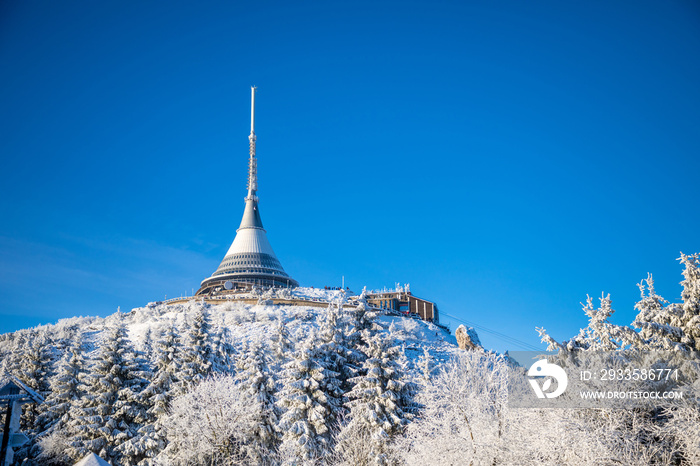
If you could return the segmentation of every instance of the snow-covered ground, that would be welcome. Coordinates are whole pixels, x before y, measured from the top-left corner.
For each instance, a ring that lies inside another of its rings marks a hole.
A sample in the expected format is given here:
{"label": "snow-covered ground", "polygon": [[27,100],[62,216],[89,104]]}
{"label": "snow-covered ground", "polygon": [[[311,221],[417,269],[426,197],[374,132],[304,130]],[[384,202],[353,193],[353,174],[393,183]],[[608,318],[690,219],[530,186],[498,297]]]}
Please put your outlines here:
{"label": "snow-covered ground", "polygon": [[[218,330],[225,327],[229,329],[232,342],[235,346],[243,342],[266,341],[269,337],[273,325],[279,321],[283,322],[292,336],[297,340],[301,339],[311,331],[318,330],[320,319],[327,309],[308,306],[260,304],[252,305],[239,302],[227,302],[222,304],[212,305],[204,305],[208,310],[213,329]],[[434,324],[414,318],[384,315],[379,315],[376,322],[388,332],[393,323],[392,335],[395,341],[395,345],[405,347],[408,358],[417,357],[423,354],[423,348],[428,348],[429,352],[440,359],[444,359],[457,350],[455,337]],[[137,348],[142,349],[147,334],[150,329],[154,338],[168,327],[185,328],[188,320],[203,304],[195,302],[188,303],[137,308],[126,314],[115,314],[104,319],[105,323],[121,319],[126,326],[130,338]],[[295,293],[295,297],[334,302],[342,298],[342,291],[304,288]],[[99,337],[98,333],[87,334],[89,339],[94,341]],[[98,323],[92,323],[93,329]],[[354,309],[346,306],[346,310]]]}
{"label": "snow-covered ground", "polygon": [[292,290],[292,296],[302,299],[316,299],[331,302],[342,298],[346,293],[342,290],[329,290],[311,287],[297,287]]}
{"label": "snow-covered ground", "polygon": [[[325,379],[344,371],[344,385],[356,374],[370,373],[375,360],[386,366],[382,373],[395,380],[395,389],[418,380],[425,371],[427,354],[433,364],[447,360],[458,352],[455,337],[436,325],[413,318],[378,314],[365,306],[345,304],[346,296],[342,290],[295,289],[294,298],[314,301],[313,306],[272,304],[263,295],[257,305],[234,300],[216,304],[194,301],[179,303],[151,303],[126,313],[118,312],[106,317],[77,317],[4,335],[0,339],[1,369],[16,374],[37,385],[36,389],[47,395],[46,412],[53,417],[58,406],[71,406],[70,424],[51,431],[37,417],[34,426],[42,453],[53,460],[68,456],[74,461],[84,457],[86,446],[97,440],[93,437],[82,438],[74,450],[68,436],[93,428],[81,424],[85,419],[91,427],[103,422],[126,427],[125,419],[116,420],[124,408],[111,413],[114,402],[91,404],[96,398],[123,397],[124,406],[150,406],[140,393],[172,398],[200,386],[196,383],[185,385],[190,373],[204,367],[215,367],[208,382],[214,390],[228,383],[245,384],[257,378],[247,376],[251,348],[261,348],[263,358],[278,375],[273,380],[275,397],[284,400],[286,391],[297,384],[285,379],[294,365],[331,364],[329,357],[351,358],[354,363],[322,371],[309,380]],[[157,444],[154,413],[144,417],[133,412],[132,423],[119,442],[108,440],[96,449],[101,457],[120,462],[122,458],[141,458]],[[169,335],[175,335],[177,352],[168,359],[173,368],[165,371],[162,358],[170,354],[163,344]],[[187,442],[171,423],[172,448]],[[335,425],[342,414],[324,411],[328,425]],[[166,387],[159,384],[164,377],[174,377],[180,385]],[[105,413],[99,422],[84,414],[95,409]],[[296,416],[296,410],[281,409],[280,415]],[[338,396],[334,410],[342,410],[343,395]],[[209,355],[195,363],[186,355]],[[303,362],[312,353],[322,362]],[[65,404],[62,389],[74,393]],[[206,333],[200,343],[192,329]],[[352,398],[351,389],[343,385],[342,393]],[[279,346],[282,333],[287,335],[286,346]],[[126,373],[133,364],[142,364],[135,372]],[[162,453],[172,459],[183,453]],[[120,331],[126,343],[117,343]],[[204,340],[209,349],[200,354]],[[229,378],[228,382],[216,377],[217,373]],[[372,351],[380,351],[382,356],[369,356]],[[290,439],[282,445],[294,445],[296,440]],[[65,380],[82,380],[68,386]],[[315,396],[320,393],[316,390],[304,396]],[[317,305],[319,301],[330,303],[325,307]],[[238,407],[242,399],[231,399]],[[307,422],[289,418],[286,422]],[[236,383],[230,381],[232,374],[236,374]],[[162,410],[157,419],[166,419]],[[406,421],[393,417],[400,425]],[[70,366],[73,361],[83,369]],[[395,403],[382,399],[397,409]],[[98,393],[104,389],[112,395]],[[201,390],[210,390],[205,383]],[[202,318],[208,322],[202,327]]]}
{"label": "snow-covered ground", "polygon": [[[318,330],[320,320],[327,308],[307,306],[262,304],[253,305],[234,301],[215,305],[196,302],[172,304],[154,304],[134,309],[127,313],[117,312],[104,318],[96,317],[78,317],[62,319],[55,324],[48,324],[8,334],[0,343],[0,351],[10,351],[16,337],[25,334],[43,333],[55,340],[75,338],[75,332],[79,333],[85,348],[89,349],[90,354],[99,348],[105,327],[118,322],[124,324],[132,344],[139,350],[143,350],[149,330],[151,340],[155,341],[166,330],[172,327],[180,331],[184,331],[197,311],[203,307],[207,309],[211,322],[213,331],[217,332],[226,327],[233,347],[239,346],[244,342],[267,341],[273,325],[279,321],[283,322],[294,339],[302,339],[312,330]],[[384,315],[379,315],[376,322],[388,333],[393,324],[392,334],[396,345],[404,348],[408,359],[421,356],[425,347],[441,361],[457,350],[455,337],[434,324],[414,318]],[[342,299],[344,293],[339,290],[328,290],[309,288],[296,288],[294,297],[335,302]],[[345,306],[345,310],[353,310],[352,306]]]}

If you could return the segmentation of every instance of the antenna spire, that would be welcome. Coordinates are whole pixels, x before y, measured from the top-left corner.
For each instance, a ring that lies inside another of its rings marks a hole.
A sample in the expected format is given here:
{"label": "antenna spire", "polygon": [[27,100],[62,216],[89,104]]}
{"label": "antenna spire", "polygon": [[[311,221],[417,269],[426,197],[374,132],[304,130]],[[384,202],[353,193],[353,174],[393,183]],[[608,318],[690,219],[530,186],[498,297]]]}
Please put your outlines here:
{"label": "antenna spire", "polygon": [[255,119],[255,99],[256,87],[252,85],[251,90],[251,132],[249,136],[249,152],[250,156],[249,161],[248,192],[247,200],[249,199],[257,201],[256,190],[257,192],[257,170],[256,147],[256,136],[254,131]]}

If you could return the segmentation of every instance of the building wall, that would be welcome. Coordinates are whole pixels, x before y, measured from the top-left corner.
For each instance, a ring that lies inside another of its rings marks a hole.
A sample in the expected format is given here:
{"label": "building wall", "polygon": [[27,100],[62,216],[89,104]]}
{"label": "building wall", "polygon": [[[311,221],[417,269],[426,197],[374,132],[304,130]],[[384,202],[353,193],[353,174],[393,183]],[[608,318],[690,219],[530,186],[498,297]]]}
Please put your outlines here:
{"label": "building wall", "polygon": [[438,315],[435,311],[436,307],[435,304],[429,301],[418,298],[409,295],[409,304],[411,312],[419,315],[423,320],[430,321],[437,321],[436,316]]}
{"label": "building wall", "polygon": [[388,291],[390,292],[372,293],[367,295],[367,302],[374,307],[401,312],[407,312],[411,314],[416,314],[423,320],[439,323],[439,316],[437,308],[434,302],[415,297],[409,293]]}

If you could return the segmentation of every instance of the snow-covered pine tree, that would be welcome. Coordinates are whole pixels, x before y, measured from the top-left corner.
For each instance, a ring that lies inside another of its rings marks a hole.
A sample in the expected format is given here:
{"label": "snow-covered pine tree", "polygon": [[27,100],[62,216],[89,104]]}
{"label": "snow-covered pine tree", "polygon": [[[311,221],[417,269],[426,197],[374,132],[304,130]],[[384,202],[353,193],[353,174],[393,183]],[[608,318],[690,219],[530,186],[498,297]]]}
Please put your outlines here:
{"label": "snow-covered pine tree", "polygon": [[600,307],[595,308],[591,297],[587,296],[586,304],[582,304],[584,313],[589,317],[589,324],[571,339],[560,343],[547,334],[545,328],[536,328],[540,335],[542,341],[548,344],[548,350],[553,351],[561,350],[568,351],[582,350],[599,351],[611,351],[627,347],[642,347],[644,343],[638,333],[631,328],[610,323],[608,319],[615,312],[611,305],[610,295],[603,294],[600,299]]}
{"label": "snow-covered pine tree", "polygon": [[[53,375],[52,370],[53,363],[51,342],[44,332],[36,331],[28,339],[24,352],[18,377],[30,388],[46,398],[50,392],[50,379]],[[46,404],[29,403],[23,407],[22,418],[22,430],[34,434],[41,432],[46,426],[39,422],[46,408]]]}
{"label": "snow-covered pine tree", "polygon": [[683,310],[682,325],[684,336],[682,342],[689,348],[696,351],[700,351],[700,253],[689,255],[682,254],[678,260],[685,266],[683,273],[684,279],[681,283],[683,290],[681,295],[683,302],[681,306]]}
{"label": "snow-covered pine tree", "polygon": [[245,424],[240,425],[241,434],[245,439],[240,448],[241,453],[246,459],[248,464],[264,464],[267,458],[275,451],[277,443],[277,436],[275,429],[278,422],[278,409],[275,404],[275,394],[276,386],[275,377],[269,366],[269,356],[258,341],[247,345],[246,351],[241,353],[237,365],[239,370],[234,378],[243,398],[243,402],[251,408],[252,416],[248,417]]}
{"label": "snow-covered pine tree", "polygon": [[374,322],[378,314],[370,308],[364,297],[367,290],[363,289],[363,292],[359,299],[358,305],[349,311],[350,317],[345,330],[347,344],[349,348],[358,351],[363,342],[362,335],[365,330],[377,330],[382,329]]}
{"label": "snow-covered pine tree", "polygon": [[78,334],[72,345],[58,364],[56,375],[52,377],[50,382],[51,390],[45,400],[46,409],[40,420],[44,431],[48,430],[61,429],[69,419],[69,412],[72,406],[77,403],[84,395],[80,388],[82,379],[87,371],[86,363],[82,355],[81,338]]}
{"label": "snow-covered pine tree", "polygon": [[351,400],[347,404],[350,409],[349,423],[343,427],[339,436],[340,449],[349,432],[365,431],[365,437],[371,438],[371,445],[369,449],[371,460],[376,464],[383,465],[389,463],[388,449],[392,437],[400,433],[407,422],[406,416],[402,408],[401,393],[404,387],[397,361],[399,349],[393,345],[393,341],[381,333],[372,334],[366,330],[363,334],[363,339],[367,342],[364,348],[367,357],[362,366],[363,374],[351,379],[354,384],[353,389],[345,395]]}
{"label": "snow-covered pine tree", "polygon": [[[143,355],[147,362],[151,362],[153,359],[153,347],[154,335],[150,326],[146,332],[144,336],[143,349]],[[155,338],[157,341],[158,337],[156,334]]]}
{"label": "snow-covered pine tree", "polygon": [[301,462],[312,462],[324,457],[328,453],[330,446],[330,434],[327,422],[330,411],[328,405],[329,400],[322,389],[326,378],[338,374],[330,374],[320,361],[317,348],[317,337],[313,331],[306,339],[301,341],[293,359],[284,365],[280,380],[282,387],[278,395],[277,405],[283,410],[278,427],[282,434],[280,452],[284,464],[297,464]]}
{"label": "snow-covered pine tree", "polygon": [[68,453],[74,460],[78,460],[90,452],[116,464],[131,464],[116,448],[133,436],[137,427],[133,420],[140,416],[142,408],[138,402],[137,396],[143,386],[142,369],[136,365],[135,354],[122,323],[119,322],[104,330],[103,339],[98,356],[86,378],[83,390],[85,394],[71,414],[72,418],[66,426],[72,433],[72,440],[68,448]]}
{"label": "snow-covered pine tree", "polygon": [[178,376],[180,383],[178,393],[183,393],[210,374],[213,366],[212,361],[213,356],[212,345],[212,340],[209,315],[204,306],[200,306],[197,310],[191,324],[188,329],[184,347],[184,351],[181,370]]}
{"label": "snow-covered pine tree", "polygon": [[143,396],[151,419],[157,419],[164,415],[168,408],[172,389],[177,383],[177,375],[179,370],[181,347],[174,327],[171,327],[163,333],[161,339],[157,342],[156,349],[155,368],[152,380],[148,387],[144,391]]}
{"label": "snow-covered pine tree", "polygon": [[[398,393],[399,401],[399,405],[404,414],[404,418],[406,422],[413,420],[421,406],[415,401],[420,390],[420,385],[416,382],[415,378],[407,375],[414,371],[411,370],[412,363],[406,355],[405,343],[400,346],[395,346],[397,356],[395,361],[398,367],[398,371],[399,377],[403,384]],[[392,321],[387,338],[391,341],[397,341],[396,334],[396,321]]]}
{"label": "snow-covered pine tree", "polygon": [[[561,344],[549,337],[543,329],[538,329],[544,340],[550,344],[550,349],[634,349],[671,350],[670,359],[659,361],[658,353],[643,351],[629,352],[623,357],[635,356],[641,358],[633,366],[679,369],[682,379],[698,381],[698,370],[693,357],[688,358],[687,352],[698,349],[700,337],[700,254],[688,255],[681,253],[680,262],[685,266],[681,304],[670,304],[656,293],[651,274],[639,284],[642,299],[634,306],[638,313],[632,325],[640,329],[638,333],[631,328],[614,326],[606,320],[612,312],[608,303],[601,301],[601,309],[594,311],[590,298],[584,310],[591,316],[591,324],[573,339]],[[692,394],[690,403],[652,405],[650,409],[620,410],[613,411],[608,409],[586,411],[573,418],[581,430],[592,433],[595,437],[595,457],[600,457],[601,447],[620,458],[622,464],[649,464],[692,463],[698,449],[696,431],[687,428],[690,419],[698,419],[697,396]],[[697,393],[697,383],[682,385],[689,393]],[[611,367],[610,361],[605,361],[606,366],[597,367]],[[592,316],[597,311],[606,311]]]}
{"label": "snow-covered pine tree", "polygon": [[275,325],[272,331],[272,334],[270,338],[272,341],[272,351],[275,358],[279,364],[284,363],[287,359],[291,357],[294,350],[294,343],[281,315]]}
{"label": "snow-covered pine tree", "polygon": [[424,354],[418,359],[418,367],[420,370],[420,381],[421,385],[426,386],[429,382],[431,378],[431,373],[433,369],[433,362],[432,357],[427,346],[424,346],[423,348]]}
{"label": "snow-covered pine tree", "polygon": [[149,383],[139,394],[139,400],[145,410],[143,418],[139,418],[139,426],[137,430],[135,436],[118,447],[120,453],[130,456],[136,461],[147,463],[164,449],[166,444],[166,435],[161,422],[167,413],[174,390],[178,383],[177,374],[179,370],[181,349],[175,328],[171,326],[161,334],[161,338],[156,343],[153,352],[155,360],[153,373]]}
{"label": "snow-covered pine tree", "polygon": [[641,299],[634,307],[639,311],[632,325],[640,329],[640,336],[646,340],[649,347],[653,349],[689,351],[700,351],[700,254],[686,255],[682,253],[678,260],[685,266],[683,273],[684,279],[681,283],[683,289],[681,294],[682,304],[670,303],[655,293],[654,284],[651,274],[638,285],[641,292]]}
{"label": "snow-covered pine tree", "polygon": [[129,369],[127,386],[120,390],[115,407],[115,418],[128,426],[132,436],[126,438],[114,447],[121,460],[121,464],[128,466],[134,465],[144,459],[143,452],[139,449],[134,449],[129,441],[133,437],[138,435],[138,430],[149,421],[145,396],[142,395],[143,390],[149,385],[153,377],[153,366],[143,358],[143,353],[137,351],[129,344],[126,359]]}
{"label": "snow-covered pine tree", "polygon": [[53,329],[53,334],[52,338],[58,354],[63,355],[70,351],[71,348],[75,345],[76,339],[81,340],[82,338],[81,333],[77,324],[73,323],[62,326]]}
{"label": "snow-covered pine tree", "polygon": [[573,338],[562,343],[558,343],[541,328],[537,328],[543,342],[549,343],[549,350],[614,350],[623,348],[669,350],[700,350],[700,252],[689,256],[682,253],[679,261],[686,267],[683,272],[684,280],[680,283],[683,287],[681,304],[670,304],[655,292],[654,283],[651,274],[638,285],[641,292],[641,300],[634,306],[638,313],[632,325],[640,329],[639,333],[626,326],[615,325],[607,321],[613,312],[609,295],[600,298],[601,304],[598,310],[594,308],[590,296],[583,308],[590,320],[589,325]]}
{"label": "snow-covered pine tree", "polygon": [[213,354],[212,363],[212,371],[218,373],[233,373],[234,369],[235,352],[233,347],[230,329],[227,327],[222,319],[217,331],[212,332],[212,350]]}
{"label": "snow-covered pine tree", "polygon": [[328,371],[329,376],[324,381],[322,389],[327,396],[331,419],[330,424],[336,427],[338,420],[344,413],[343,400],[344,392],[349,389],[348,380],[357,374],[357,369],[354,365],[359,359],[357,352],[350,349],[346,340],[345,326],[342,320],[341,305],[331,303],[324,314],[321,323],[319,335],[319,355],[321,359],[321,363]]}
{"label": "snow-covered pine tree", "polygon": [[[53,375],[53,345],[44,327],[30,330],[26,336],[26,340],[22,339],[17,343],[24,342],[24,346],[12,355],[14,368],[14,375],[30,388],[45,398],[50,392],[50,380]],[[21,421],[21,430],[30,437],[30,441],[15,452],[16,458],[28,458],[31,463],[40,452],[36,445],[37,437],[46,427],[44,422],[47,405],[43,403],[29,403],[22,406]]]}
{"label": "snow-covered pine tree", "polygon": [[648,274],[647,279],[641,281],[638,285],[641,295],[641,300],[634,305],[638,313],[632,325],[640,329],[639,333],[648,348],[665,350],[684,349],[680,342],[683,336],[682,323],[682,309],[678,306],[669,306],[668,301],[656,294],[652,275]]}
{"label": "snow-covered pine tree", "polygon": [[372,311],[368,303],[364,300],[360,300],[360,301],[353,311],[353,319],[352,323],[355,330],[360,332],[366,329],[372,328],[374,320],[377,315],[376,311]]}

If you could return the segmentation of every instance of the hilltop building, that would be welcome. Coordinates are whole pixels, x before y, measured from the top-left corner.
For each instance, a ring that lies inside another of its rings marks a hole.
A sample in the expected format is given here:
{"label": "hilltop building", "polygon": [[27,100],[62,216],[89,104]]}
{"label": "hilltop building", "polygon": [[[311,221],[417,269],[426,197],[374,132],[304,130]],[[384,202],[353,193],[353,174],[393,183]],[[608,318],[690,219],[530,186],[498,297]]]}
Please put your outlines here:
{"label": "hilltop building", "polygon": [[298,283],[286,273],[276,256],[266,236],[266,231],[263,227],[258,205],[257,188],[256,136],[254,131],[255,117],[255,97],[256,87],[251,87],[251,132],[249,136],[249,157],[248,194],[245,198],[245,207],[242,219],[234,240],[222,261],[212,276],[202,281],[200,288],[195,295],[213,295],[230,291],[236,291],[248,289],[255,285],[263,287],[297,287]]}
{"label": "hilltop building", "polygon": [[397,289],[377,292],[370,292],[365,295],[367,303],[374,307],[406,315],[417,315],[423,320],[436,323],[439,323],[439,316],[438,309],[435,303],[412,295],[410,291],[397,287]]}

